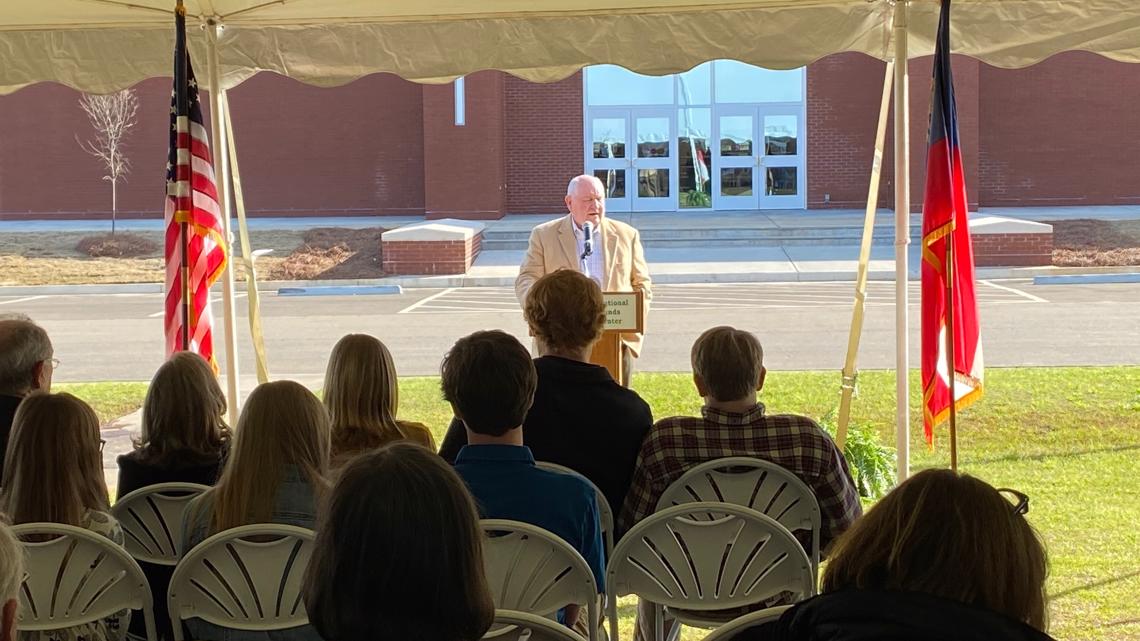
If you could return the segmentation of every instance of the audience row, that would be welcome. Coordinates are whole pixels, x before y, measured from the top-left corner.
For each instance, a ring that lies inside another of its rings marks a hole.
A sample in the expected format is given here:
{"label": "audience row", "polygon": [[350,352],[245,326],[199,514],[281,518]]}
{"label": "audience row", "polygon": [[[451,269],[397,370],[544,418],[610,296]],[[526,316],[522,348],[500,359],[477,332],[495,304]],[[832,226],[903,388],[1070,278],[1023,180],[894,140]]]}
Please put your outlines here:
{"label": "audience row", "polygon": [[[217,532],[249,523],[284,523],[317,530],[318,540],[305,594],[311,625],[275,634],[273,638],[316,640],[415,638],[455,641],[479,638],[489,625],[494,606],[482,574],[477,517],[530,522],[556,534],[582,553],[604,593],[605,551],[594,485],[618,515],[616,538],[654,511],[664,488],[697,463],[729,456],[750,456],[775,462],[801,478],[815,494],[823,517],[819,545],[829,557],[822,596],[800,603],[763,632],[771,638],[815,639],[838,624],[856,640],[865,624],[856,615],[870,607],[879,613],[866,632],[890,631],[900,638],[936,638],[936,621],[954,619],[997,638],[1045,639],[1045,552],[1024,517],[1025,500],[1013,505],[983,481],[947,472],[920,472],[864,516],[844,455],[809,417],[769,414],[757,397],[765,381],[762,346],[752,334],[728,327],[710,328],[692,346],[695,389],[705,401],[701,417],[668,417],[654,424],[648,403],[587,360],[604,326],[605,311],[598,285],[575,271],[557,271],[536,282],[523,310],[539,354],[535,359],[516,338],[499,331],[480,331],[459,340],[443,359],[440,386],[455,415],[437,455],[427,426],[397,419],[398,383],[392,357],[381,341],[366,335],[347,335],[334,346],[326,374],[322,400],[294,381],[263,384],[250,393],[233,433],[224,422],[226,403],[211,367],[195,354],[177,354],[157,370],[144,402],[141,434],[133,451],[121,457],[118,497],[155,483],[181,481],[213,486],[189,504],[183,526],[184,552]],[[0,477],[0,506],[12,523],[55,522],[89,528],[122,545],[123,532],[109,513],[97,417],[88,405],[68,394],[50,394],[54,356],[46,332],[26,319],[0,320],[0,429],[11,427]],[[128,611],[82,628],[37,634],[42,639],[124,639]],[[268,639],[267,633],[223,629],[193,618],[187,624],[192,639]],[[652,639],[654,607],[641,604],[638,637]],[[155,595],[165,594],[170,570],[146,567]],[[585,635],[588,627],[573,603],[558,618]],[[536,466],[536,459],[562,465],[583,476],[550,471]],[[158,598],[157,621],[167,621],[163,599]],[[794,534],[810,550],[810,533]]]}

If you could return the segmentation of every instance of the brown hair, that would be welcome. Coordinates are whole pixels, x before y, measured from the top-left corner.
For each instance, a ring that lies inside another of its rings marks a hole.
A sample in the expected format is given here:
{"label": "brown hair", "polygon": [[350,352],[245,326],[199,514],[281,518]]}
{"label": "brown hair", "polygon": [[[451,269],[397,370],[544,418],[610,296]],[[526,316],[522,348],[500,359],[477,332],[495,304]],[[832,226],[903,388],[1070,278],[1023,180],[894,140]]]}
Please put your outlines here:
{"label": "brown hair", "polygon": [[26,397],[18,407],[13,423],[4,463],[3,487],[0,491],[0,505],[14,523],[47,522],[81,526],[88,511],[105,511],[109,509],[108,492],[103,473],[99,421],[93,409],[78,398],[66,393],[54,394],[36,392]]}
{"label": "brown hair", "polygon": [[537,384],[537,374],[529,352],[516,338],[501,330],[476,332],[459,340],[445,356],[441,368],[441,387],[445,398],[466,427],[479,434],[498,436],[522,424],[532,403]]}
{"label": "brown hair", "polygon": [[1011,503],[984,481],[948,470],[928,469],[913,476],[884,497],[835,542],[822,581],[823,593],[847,589],[888,590],[920,592],[1000,612],[1044,631],[1047,625],[1045,583],[1048,572],[1047,555],[1035,531]]}
{"label": "brown hair", "polygon": [[239,419],[230,455],[215,487],[209,491],[214,497],[211,531],[216,532],[247,524],[271,521],[275,495],[283,480],[286,466],[297,466],[303,478],[311,483],[318,497],[326,487],[329,459],[330,435],[329,420],[325,408],[312,392],[294,381],[285,380],[261,384],[253,390],[246,402]]}
{"label": "brown hair", "polygon": [[230,431],[223,418],[227,408],[225,397],[209,364],[196,353],[184,351],[175,354],[157,370],[151,381],[143,404],[141,434],[135,445],[136,451],[141,459],[160,465],[177,462],[217,461],[229,444]]}
{"label": "brown hair", "polygon": [[330,415],[332,431],[332,455],[334,459],[372,449],[399,440],[408,440],[435,449],[432,435],[425,426],[417,423],[398,421],[396,417],[399,399],[397,374],[389,349],[379,340],[366,334],[349,334],[338,340],[331,353],[325,375],[323,401]]}
{"label": "brown hair", "polygon": [[537,280],[528,292],[524,307],[524,317],[531,332],[546,349],[555,352],[575,352],[591,346],[601,338],[605,320],[605,307],[600,286],[590,278],[574,270],[561,269],[548,274]]}
{"label": "brown hair", "polygon": [[410,443],[397,443],[356,458],[345,467],[321,516],[315,548],[307,570],[304,598],[310,622],[326,641],[358,641],[372,639],[416,639],[422,641],[474,641],[481,638],[493,621],[494,603],[485,578],[477,511],[469,492],[454,470],[435,454]]}
{"label": "brown hair", "polygon": [[707,330],[695,341],[691,353],[691,361],[694,374],[701,378],[708,392],[715,400],[725,402],[739,400],[756,391],[763,371],[763,352],[761,344],[752,333],[727,326],[719,326]]}

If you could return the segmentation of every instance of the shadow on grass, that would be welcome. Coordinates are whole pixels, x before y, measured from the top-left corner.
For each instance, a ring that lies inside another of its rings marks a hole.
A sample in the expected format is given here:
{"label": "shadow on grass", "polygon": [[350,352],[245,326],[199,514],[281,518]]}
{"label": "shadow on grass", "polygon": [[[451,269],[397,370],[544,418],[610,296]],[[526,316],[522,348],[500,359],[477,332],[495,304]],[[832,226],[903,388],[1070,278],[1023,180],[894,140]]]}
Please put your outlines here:
{"label": "shadow on grass", "polygon": [[[1127,580],[1134,577],[1140,576],[1140,570],[1132,572],[1070,588],[1054,594],[1049,595],[1050,600],[1056,600],[1086,590],[1097,588]],[[1130,621],[1120,621],[1114,623],[1119,624],[1131,623]],[[1131,622],[1140,622],[1139,619]]]}
{"label": "shadow on grass", "polygon": [[1051,452],[1028,455],[1014,453],[991,458],[971,459],[964,459],[962,463],[979,464],[986,464],[1015,461],[1042,461],[1047,459],[1076,457],[1107,453],[1114,453],[1140,450],[1140,444],[1112,447],[1098,448],[1069,452]]}

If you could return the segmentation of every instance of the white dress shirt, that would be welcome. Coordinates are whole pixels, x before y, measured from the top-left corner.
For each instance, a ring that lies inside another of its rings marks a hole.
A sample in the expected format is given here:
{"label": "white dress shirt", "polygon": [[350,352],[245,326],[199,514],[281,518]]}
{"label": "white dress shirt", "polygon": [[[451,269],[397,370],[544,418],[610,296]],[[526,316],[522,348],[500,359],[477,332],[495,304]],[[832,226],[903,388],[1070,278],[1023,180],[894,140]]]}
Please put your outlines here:
{"label": "white dress shirt", "polygon": [[605,276],[603,254],[603,244],[600,232],[600,225],[594,226],[591,236],[592,253],[589,257],[581,258],[585,250],[585,241],[584,230],[571,220],[576,242],[580,271],[604,289],[604,280]]}

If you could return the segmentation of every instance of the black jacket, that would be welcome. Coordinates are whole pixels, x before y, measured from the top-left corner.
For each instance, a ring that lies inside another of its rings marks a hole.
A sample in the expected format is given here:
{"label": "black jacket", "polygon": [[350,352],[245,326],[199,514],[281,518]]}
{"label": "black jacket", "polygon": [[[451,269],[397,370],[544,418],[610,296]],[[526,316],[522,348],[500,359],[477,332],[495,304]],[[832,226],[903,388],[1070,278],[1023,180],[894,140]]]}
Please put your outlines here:
{"label": "black jacket", "polygon": [[[620,510],[632,479],[633,469],[643,441],[653,422],[649,406],[637,393],[617,384],[604,367],[553,356],[544,356],[534,360],[538,381],[534,402],[524,422],[523,438],[536,460],[560,464],[581,473],[599,487],[616,515]],[[441,446],[439,454],[452,463],[467,439],[462,422],[453,419]]]}
{"label": "black jacket", "polygon": [[0,395],[0,479],[3,479],[3,470],[10,433],[16,410],[23,398],[7,395]]}
{"label": "black jacket", "polygon": [[761,639],[772,641],[1053,641],[1050,636],[1024,623],[994,612],[971,605],[919,593],[863,591],[842,591],[823,595],[801,602],[783,614],[778,621],[746,630],[734,637],[734,641]]}

